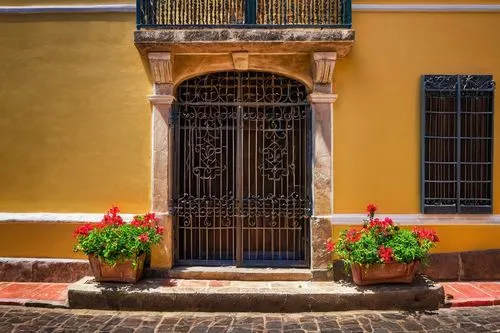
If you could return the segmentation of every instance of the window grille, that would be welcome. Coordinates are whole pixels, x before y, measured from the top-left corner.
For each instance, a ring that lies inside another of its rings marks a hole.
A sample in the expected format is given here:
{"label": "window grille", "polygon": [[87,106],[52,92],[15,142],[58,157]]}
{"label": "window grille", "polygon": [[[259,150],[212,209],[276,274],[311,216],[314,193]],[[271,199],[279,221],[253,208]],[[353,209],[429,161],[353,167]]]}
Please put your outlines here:
{"label": "window grille", "polygon": [[424,75],[422,82],[422,212],[427,213],[491,213],[492,209],[493,137],[493,108],[495,84],[491,75]]}

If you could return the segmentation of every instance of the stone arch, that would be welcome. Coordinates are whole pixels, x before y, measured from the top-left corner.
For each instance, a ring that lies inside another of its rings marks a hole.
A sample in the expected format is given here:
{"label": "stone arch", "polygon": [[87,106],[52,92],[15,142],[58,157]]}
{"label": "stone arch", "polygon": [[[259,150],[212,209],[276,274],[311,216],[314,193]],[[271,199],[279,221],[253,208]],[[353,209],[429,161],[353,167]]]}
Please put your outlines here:
{"label": "stone arch", "polygon": [[238,62],[232,54],[218,54],[214,55],[177,55],[175,58],[175,65],[173,69],[173,78],[174,92],[178,85],[188,79],[210,73],[228,71],[253,71],[273,73],[296,80],[306,86],[307,90],[311,93],[313,86],[313,82],[311,69],[310,54],[304,54],[283,55],[263,54],[249,54],[242,62]]}

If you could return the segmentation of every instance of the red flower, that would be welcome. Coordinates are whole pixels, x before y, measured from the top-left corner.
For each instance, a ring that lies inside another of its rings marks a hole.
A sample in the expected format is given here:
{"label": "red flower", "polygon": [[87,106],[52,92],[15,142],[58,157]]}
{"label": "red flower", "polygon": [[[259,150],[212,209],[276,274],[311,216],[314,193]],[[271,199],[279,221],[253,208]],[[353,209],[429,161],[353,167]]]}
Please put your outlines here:
{"label": "red flower", "polygon": [[156,222],[156,218],[155,213],[149,213],[144,215],[144,221],[149,223],[150,222]]}
{"label": "red flower", "polygon": [[369,217],[372,218],[373,218],[374,215],[377,210],[377,209],[376,205],[372,204],[369,204],[366,209]]}
{"label": "red flower", "polygon": [[327,252],[333,252],[335,248],[335,243],[330,240],[332,239],[328,239],[326,243],[326,248]]}
{"label": "red flower", "polygon": [[358,242],[361,237],[361,233],[357,231],[359,230],[354,229],[350,229],[346,234],[346,238],[349,243],[353,243]]}
{"label": "red flower", "polygon": [[378,254],[381,259],[384,263],[388,263],[393,261],[393,249],[389,247],[384,247],[383,245],[381,246],[380,246],[378,250]]}
{"label": "red flower", "polygon": [[422,228],[414,227],[412,230],[413,234],[417,236],[418,239],[422,240],[426,239],[430,241],[431,242],[439,242],[439,238],[434,230],[431,230]]}
{"label": "red flower", "polygon": [[132,220],[131,225],[136,227],[140,227],[144,226],[144,220],[142,216],[136,215],[138,216],[134,216],[133,221]]}
{"label": "red flower", "polygon": [[112,206],[104,216],[100,223],[98,227],[103,228],[107,226],[119,226],[124,224],[123,219],[117,214],[121,211],[120,210],[117,206]]}
{"label": "red flower", "polygon": [[162,226],[157,225],[156,228],[155,232],[160,235],[163,234],[164,230],[164,227]]}
{"label": "red flower", "polygon": [[383,219],[385,220],[380,220],[379,218],[371,219],[369,224],[368,229],[377,228],[379,228],[383,230],[387,229],[389,226],[393,226],[394,224],[393,220],[391,218],[387,217]]}
{"label": "red flower", "polygon": [[145,243],[149,241],[149,235],[147,233],[143,233],[145,234],[140,234],[142,235],[138,236],[138,238],[140,242]]}
{"label": "red flower", "polygon": [[73,237],[82,236],[87,237],[91,230],[92,231],[95,227],[95,225],[90,223],[85,224],[85,225],[77,227],[73,233]]}
{"label": "red flower", "polygon": [[108,214],[114,217],[116,217],[120,211],[119,207],[115,206],[113,206],[109,209]]}

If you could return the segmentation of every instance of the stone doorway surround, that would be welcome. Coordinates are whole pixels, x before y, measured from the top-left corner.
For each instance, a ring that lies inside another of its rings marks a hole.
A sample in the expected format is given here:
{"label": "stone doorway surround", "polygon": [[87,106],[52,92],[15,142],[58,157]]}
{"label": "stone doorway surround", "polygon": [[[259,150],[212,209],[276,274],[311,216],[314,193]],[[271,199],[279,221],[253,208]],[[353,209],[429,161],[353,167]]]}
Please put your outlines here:
{"label": "stone doorway surround", "polygon": [[[246,41],[207,45],[199,41],[187,45],[173,40],[170,31],[136,31],[135,42],[149,70],[153,84],[153,94],[148,97],[152,105],[152,161],[151,210],[159,215],[165,228],[164,241],[159,253],[153,253],[152,267],[164,270],[173,267],[174,235],[173,220],[169,213],[168,204],[171,197],[171,184],[172,132],[170,124],[170,115],[176,86],[186,79],[211,72],[224,71],[245,71],[252,70],[276,73],[299,81],[307,86],[313,113],[312,137],[313,161],[312,180],[313,206],[310,235],[311,243],[311,258],[310,267],[313,279],[320,280],[329,278],[327,266],[331,261],[330,255],[325,252],[325,242],[332,234],[330,216],[333,212],[333,163],[332,159],[333,137],[333,104],[337,97],[332,88],[333,75],[336,61],[347,54],[353,43],[354,35],[352,30],[332,29],[336,39],[325,44],[311,42],[267,43],[263,41]],[[311,51],[318,48],[327,50],[318,52]],[[308,31],[299,31],[309,36]],[[183,33],[178,31],[175,37]]]}

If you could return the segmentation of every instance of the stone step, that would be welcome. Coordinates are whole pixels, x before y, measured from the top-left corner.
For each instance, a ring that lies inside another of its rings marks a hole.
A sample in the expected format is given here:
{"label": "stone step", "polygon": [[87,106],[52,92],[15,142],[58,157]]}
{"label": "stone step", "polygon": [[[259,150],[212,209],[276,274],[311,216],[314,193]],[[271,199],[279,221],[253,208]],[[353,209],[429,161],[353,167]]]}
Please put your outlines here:
{"label": "stone step", "polygon": [[191,311],[214,312],[311,312],[361,310],[435,310],[444,303],[443,287],[422,277],[416,278],[413,284],[406,285],[384,285],[360,288],[348,283],[301,281],[277,281],[273,282],[257,281],[188,280],[164,279],[145,279],[134,285],[110,283],[97,283],[89,276],[71,285],[68,290],[68,304],[72,308],[143,311]]}
{"label": "stone step", "polygon": [[[176,279],[209,280],[221,280],[244,281],[310,281],[313,277],[311,270],[307,269],[287,268],[243,268],[231,266],[217,267],[190,266],[188,267],[177,267],[170,269],[160,276]],[[153,277],[158,276],[158,274],[153,273]]]}

